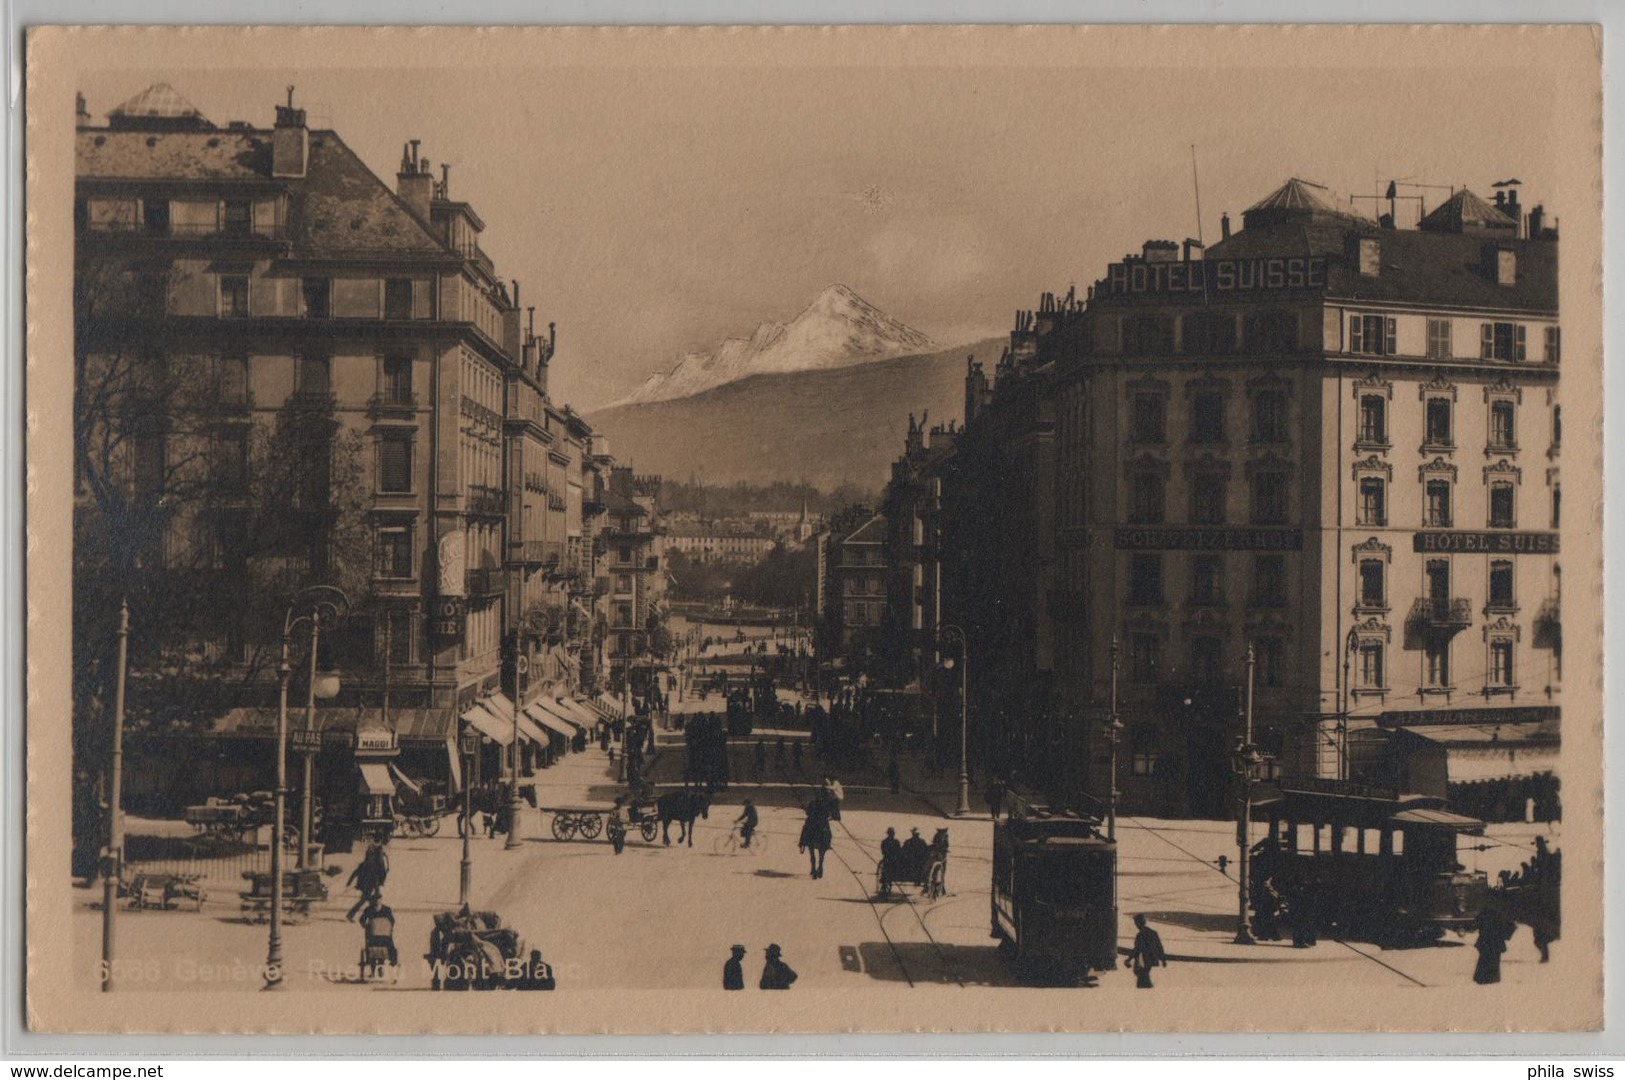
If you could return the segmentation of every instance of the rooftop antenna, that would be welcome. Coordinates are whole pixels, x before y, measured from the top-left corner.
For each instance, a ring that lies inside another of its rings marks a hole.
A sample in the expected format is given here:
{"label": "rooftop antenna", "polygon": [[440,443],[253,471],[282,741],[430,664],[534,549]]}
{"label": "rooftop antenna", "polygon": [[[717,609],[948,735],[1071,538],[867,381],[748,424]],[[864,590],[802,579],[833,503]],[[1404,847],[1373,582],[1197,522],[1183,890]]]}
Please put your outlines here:
{"label": "rooftop antenna", "polygon": [[[1202,228],[1202,221],[1200,205],[1199,180],[1197,165],[1197,158],[1195,145],[1191,144],[1191,150],[1197,231],[1197,243],[1202,249],[1205,260],[1205,245]],[[1203,276],[1203,292],[1204,304],[1208,303],[1207,282],[1206,272]]]}

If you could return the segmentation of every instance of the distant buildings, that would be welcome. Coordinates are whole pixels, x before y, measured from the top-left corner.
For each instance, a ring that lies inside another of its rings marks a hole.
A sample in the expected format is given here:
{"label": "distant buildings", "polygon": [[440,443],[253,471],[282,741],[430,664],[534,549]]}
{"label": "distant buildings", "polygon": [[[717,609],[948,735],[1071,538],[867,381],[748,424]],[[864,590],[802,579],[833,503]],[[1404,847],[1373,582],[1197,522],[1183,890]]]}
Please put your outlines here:
{"label": "distant buildings", "polygon": [[666,554],[679,553],[694,563],[758,563],[778,546],[797,548],[803,546],[823,523],[809,515],[804,504],[800,512],[751,511],[745,517],[703,518],[696,514],[668,515],[663,547]]}
{"label": "distant buildings", "polygon": [[853,674],[873,670],[894,637],[885,631],[887,602],[886,518],[866,508],[856,507],[835,515],[827,532],[818,535],[818,624],[814,635],[820,661]]}
{"label": "distant buildings", "polygon": [[[1111,267],[1083,298],[1047,296],[1037,311],[1022,313],[992,380],[970,367],[964,429],[936,454],[912,430],[886,502],[894,534],[914,532],[917,564],[892,578],[895,610],[919,613],[921,649],[942,623],[963,626],[970,645],[972,740],[987,760],[1051,791],[1102,795],[1109,789],[1102,726],[1109,714],[1114,659],[1124,734],[1119,785],[1131,810],[1216,817],[1233,812],[1231,761],[1249,646],[1254,658],[1258,742],[1290,774],[1403,784],[1391,734],[1400,729],[1448,749],[1453,795],[1478,782],[1517,786],[1528,771],[1480,749],[1505,740],[1552,746],[1561,714],[1558,242],[1538,206],[1525,215],[1513,189],[1490,203],[1463,189],[1406,230],[1341,211],[1313,185],[1294,178],[1251,208],[1210,248],[1157,240]],[[941,573],[939,626],[924,618],[925,584]],[[938,513],[935,548],[924,532]]]}

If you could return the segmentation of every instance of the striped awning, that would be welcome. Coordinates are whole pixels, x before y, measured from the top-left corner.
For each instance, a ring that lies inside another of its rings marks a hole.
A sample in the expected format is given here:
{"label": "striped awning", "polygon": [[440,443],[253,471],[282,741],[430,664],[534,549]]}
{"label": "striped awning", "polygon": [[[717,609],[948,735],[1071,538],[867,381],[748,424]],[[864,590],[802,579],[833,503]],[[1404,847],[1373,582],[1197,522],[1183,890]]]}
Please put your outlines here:
{"label": "striped awning", "polygon": [[557,733],[566,739],[573,739],[577,733],[575,728],[533,703],[525,708],[524,715],[537,724]]}
{"label": "striped awning", "polygon": [[464,712],[461,717],[462,721],[475,729],[488,738],[504,747],[510,746],[513,741],[513,726],[511,720],[505,723],[499,720],[497,716],[478,703]]}
{"label": "striped awning", "polygon": [[544,697],[537,700],[532,707],[543,711],[568,727],[570,731],[570,737],[574,737],[577,729],[584,726],[568,712],[560,707],[556,700]]}
{"label": "striped awning", "polygon": [[594,713],[576,700],[568,698],[557,699],[557,704],[563,709],[565,716],[585,728],[590,728],[596,725],[600,718]]}
{"label": "striped awning", "polygon": [[[380,709],[370,709],[360,712],[352,708],[318,708],[314,719],[318,731],[353,734],[359,726],[371,725],[385,727],[394,731],[401,742],[443,742],[454,735],[454,714],[448,709],[390,709],[386,723]],[[205,730],[173,733],[219,737],[276,738],[277,712],[276,708],[238,708],[230,710],[216,720]],[[289,709],[288,731],[303,730],[305,723],[305,709]]]}

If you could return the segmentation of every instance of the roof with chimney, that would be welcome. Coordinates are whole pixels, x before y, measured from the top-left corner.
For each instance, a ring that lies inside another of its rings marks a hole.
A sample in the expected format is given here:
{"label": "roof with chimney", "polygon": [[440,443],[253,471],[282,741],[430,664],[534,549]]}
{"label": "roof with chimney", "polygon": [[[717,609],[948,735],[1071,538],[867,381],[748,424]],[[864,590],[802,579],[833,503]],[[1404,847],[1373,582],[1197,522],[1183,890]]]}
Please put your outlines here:
{"label": "roof with chimney", "polygon": [[79,128],[76,149],[76,174],[79,181],[122,186],[118,182],[241,186],[286,190],[289,199],[287,233],[294,258],[379,257],[457,257],[347,145],[335,131],[322,129],[310,130],[307,172],[303,178],[272,177],[273,130],[236,125],[223,129],[207,126],[176,130],[170,122],[178,115],[208,122],[165,83],[152,86],[108,115],[124,116],[124,128]]}

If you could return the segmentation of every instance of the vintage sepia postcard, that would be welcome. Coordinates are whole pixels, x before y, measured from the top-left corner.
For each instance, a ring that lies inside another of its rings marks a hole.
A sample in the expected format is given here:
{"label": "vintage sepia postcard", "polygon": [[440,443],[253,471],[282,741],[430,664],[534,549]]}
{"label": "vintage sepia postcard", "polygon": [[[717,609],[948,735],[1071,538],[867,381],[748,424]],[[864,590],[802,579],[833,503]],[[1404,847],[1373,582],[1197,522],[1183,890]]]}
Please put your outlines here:
{"label": "vintage sepia postcard", "polygon": [[27,36],[28,1019],[47,1032],[599,1033],[1585,1030],[1602,1024],[1601,53],[1597,27],[617,28],[36,28]]}

